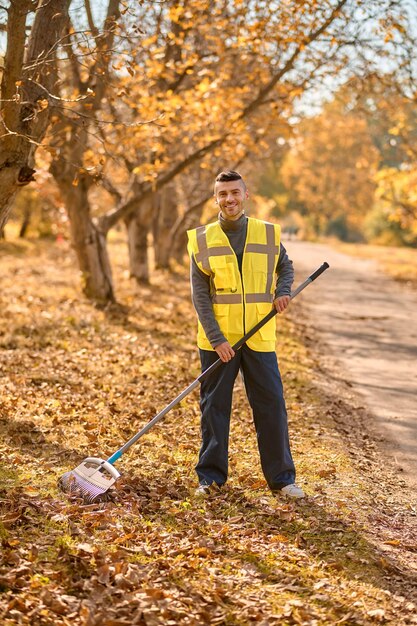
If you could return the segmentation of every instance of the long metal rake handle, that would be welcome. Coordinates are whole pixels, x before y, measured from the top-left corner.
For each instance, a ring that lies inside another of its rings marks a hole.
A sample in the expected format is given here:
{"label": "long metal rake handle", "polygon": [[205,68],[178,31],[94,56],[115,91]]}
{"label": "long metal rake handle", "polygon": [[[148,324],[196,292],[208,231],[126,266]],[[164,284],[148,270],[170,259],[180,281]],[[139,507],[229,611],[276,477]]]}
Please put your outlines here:
{"label": "long metal rake handle", "polygon": [[[107,463],[113,464],[135,443],[183,399],[206,378],[224,362],[219,358],[208,368],[203,372],[167,406],[163,409],[136,434],[117,451],[107,459]],[[232,347],[235,352],[242,347],[247,340],[251,337],[262,327],[278,313],[274,306],[268,314],[249,331],[235,344]],[[295,297],[312,282],[322,274],[330,265],[325,262],[292,292],[290,297],[291,301]]]}

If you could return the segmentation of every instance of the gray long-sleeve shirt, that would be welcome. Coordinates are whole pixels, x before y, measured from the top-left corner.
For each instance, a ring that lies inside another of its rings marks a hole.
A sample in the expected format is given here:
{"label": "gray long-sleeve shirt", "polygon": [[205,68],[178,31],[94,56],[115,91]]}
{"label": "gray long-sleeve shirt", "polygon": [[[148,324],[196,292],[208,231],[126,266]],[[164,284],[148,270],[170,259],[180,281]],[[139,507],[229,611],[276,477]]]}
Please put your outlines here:
{"label": "gray long-sleeve shirt", "polygon": [[[217,346],[226,341],[215,318],[210,295],[210,277],[200,270],[193,257],[191,263],[191,275],[192,299],[200,322],[213,349]],[[219,222],[229,241],[237,257],[240,271],[242,271],[242,261],[247,232],[247,218],[244,214],[237,221],[225,220],[220,213]],[[291,288],[294,278],[293,263],[289,258],[283,245],[281,243],[279,256],[276,268],[277,278],[274,299],[280,296],[291,294]]]}

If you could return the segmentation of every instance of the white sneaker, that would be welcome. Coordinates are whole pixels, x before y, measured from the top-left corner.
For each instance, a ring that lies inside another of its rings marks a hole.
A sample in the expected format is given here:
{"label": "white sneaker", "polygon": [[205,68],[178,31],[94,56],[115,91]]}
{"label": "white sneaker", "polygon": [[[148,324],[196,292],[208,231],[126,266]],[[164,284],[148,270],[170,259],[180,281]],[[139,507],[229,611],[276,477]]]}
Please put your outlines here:
{"label": "white sneaker", "polygon": [[303,490],[294,483],[292,484],[287,485],[280,490],[280,492],[289,497],[297,499],[304,498],[305,496]]}
{"label": "white sneaker", "polygon": [[201,484],[195,491],[195,496],[201,497],[204,498],[208,497],[210,494],[210,486],[208,485]]}

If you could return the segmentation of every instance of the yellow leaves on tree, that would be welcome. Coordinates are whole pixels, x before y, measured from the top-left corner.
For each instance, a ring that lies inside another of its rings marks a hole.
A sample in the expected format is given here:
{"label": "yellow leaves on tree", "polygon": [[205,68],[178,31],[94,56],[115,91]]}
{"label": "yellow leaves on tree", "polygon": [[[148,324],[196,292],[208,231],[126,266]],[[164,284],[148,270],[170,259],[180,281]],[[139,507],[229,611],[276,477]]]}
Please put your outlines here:
{"label": "yellow leaves on tree", "polygon": [[328,221],[343,217],[352,224],[360,222],[364,212],[372,206],[375,187],[374,178],[377,168],[379,156],[372,142],[365,120],[354,113],[343,114],[335,104],[327,105],[322,114],[301,124],[295,142],[284,163],[283,170],[284,181],[298,203],[302,205],[314,223],[316,232],[322,232]]}
{"label": "yellow leaves on tree", "polygon": [[376,177],[377,186],[376,193],[376,198],[382,206],[389,220],[400,225],[402,229],[410,231],[411,235],[417,238],[417,167],[410,166],[401,170],[393,168],[385,168],[380,171]]}

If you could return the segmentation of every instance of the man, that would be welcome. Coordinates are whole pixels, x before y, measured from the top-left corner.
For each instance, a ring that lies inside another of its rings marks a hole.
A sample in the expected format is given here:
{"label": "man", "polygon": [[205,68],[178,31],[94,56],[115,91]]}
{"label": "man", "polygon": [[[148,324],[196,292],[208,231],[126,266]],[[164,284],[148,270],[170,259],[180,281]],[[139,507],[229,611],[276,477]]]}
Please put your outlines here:
{"label": "man", "polygon": [[293,498],[303,498],[305,493],[295,484],[295,470],[289,444],[286,408],[275,349],[275,317],[262,328],[235,354],[232,346],[275,306],[280,314],[289,304],[294,272],[292,263],[280,241],[280,226],[245,216],[244,207],[249,194],[241,175],[228,169],[217,176],[214,189],[215,200],[220,210],[217,222],[188,231],[193,302],[198,316],[198,344],[203,372],[219,357],[225,363],[202,382],[200,393],[202,444],[196,469],[199,480],[197,495],[207,496],[213,483],[221,486],[226,482],[228,474],[228,446],[230,419],[234,381],[240,369],[243,375],[246,392],[253,412],[263,473],[271,490],[281,492]]}

